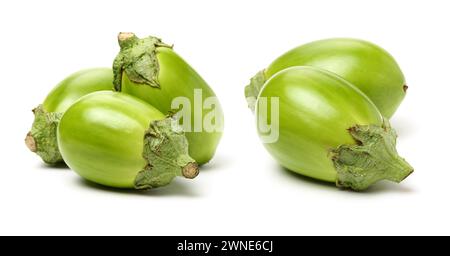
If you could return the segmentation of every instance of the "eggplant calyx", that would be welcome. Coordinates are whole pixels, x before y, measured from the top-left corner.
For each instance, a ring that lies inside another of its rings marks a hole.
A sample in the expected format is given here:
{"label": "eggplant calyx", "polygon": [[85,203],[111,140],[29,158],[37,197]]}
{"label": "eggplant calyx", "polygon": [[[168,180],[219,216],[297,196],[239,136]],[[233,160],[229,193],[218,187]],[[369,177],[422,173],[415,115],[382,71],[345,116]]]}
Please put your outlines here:
{"label": "eggplant calyx", "polygon": [[260,70],[255,76],[250,79],[250,84],[245,87],[245,94],[248,105],[248,107],[253,111],[251,112],[255,112],[256,103],[259,93],[266,81],[265,72],[265,70]]}
{"label": "eggplant calyx", "polygon": [[398,154],[396,148],[396,140],[397,136],[395,130],[391,128],[387,120],[385,120],[383,125],[356,125],[348,130],[357,143],[356,145],[342,145],[332,151],[332,160],[337,171],[337,175],[336,184],[338,187],[351,189],[357,191],[365,190],[371,185],[383,179],[399,183],[407,177],[413,172],[413,168],[402,158]]}
{"label": "eggplant calyx", "polygon": [[31,130],[27,134],[25,139],[25,143],[28,148],[33,152],[40,156],[45,163],[53,165],[64,161],[59,151],[56,134],[58,124],[62,116],[62,113],[47,112],[43,108],[41,104],[33,110],[35,118]]}
{"label": "eggplant calyx", "polygon": [[118,39],[121,50],[116,57],[113,64],[114,82],[114,87],[116,91],[121,91],[123,71],[124,71],[130,80],[138,84],[145,84],[154,87],[159,88],[160,86],[158,81],[159,65],[156,54],[156,49],[159,47],[163,47],[172,48],[172,46],[165,44],[158,38],[150,36],[142,39],[138,38],[134,33],[126,32],[122,32],[118,34]]}
{"label": "eggplant calyx", "polygon": [[195,178],[199,172],[198,164],[188,154],[188,142],[181,127],[178,124],[175,119],[169,117],[162,120],[152,122],[149,127],[144,136],[144,143],[143,156],[147,163],[143,170],[139,172],[135,180],[135,189],[150,189],[168,185],[175,177],[180,176],[191,179]]}

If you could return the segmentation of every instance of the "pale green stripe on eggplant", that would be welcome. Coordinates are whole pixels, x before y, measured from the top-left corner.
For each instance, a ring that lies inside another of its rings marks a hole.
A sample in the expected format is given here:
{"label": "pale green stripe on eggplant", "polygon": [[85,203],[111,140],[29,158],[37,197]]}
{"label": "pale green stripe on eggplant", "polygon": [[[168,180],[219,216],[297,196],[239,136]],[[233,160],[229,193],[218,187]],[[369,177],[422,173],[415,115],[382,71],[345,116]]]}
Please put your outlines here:
{"label": "pale green stripe on eggplant", "polygon": [[[356,190],[365,189],[371,184],[381,179],[400,181],[391,177],[405,177],[412,171],[395,150],[395,132],[387,129],[386,122],[374,104],[361,91],[345,80],[328,71],[311,67],[292,67],[279,72],[268,81],[261,91],[259,97],[269,98],[274,97],[279,97],[279,139],[274,143],[264,143],[265,147],[280,164],[290,170],[317,179],[335,183],[339,186]],[[371,136],[382,138],[375,141],[360,139],[361,133],[352,133],[352,127],[358,127],[366,132],[365,127],[371,128],[367,131]],[[369,148],[373,149],[364,160],[357,152]],[[353,155],[353,160],[358,159],[357,164],[345,157],[349,155],[344,149],[349,150]],[[389,149],[389,155],[384,154],[381,148]],[[256,114],[260,112],[258,104],[260,98],[257,99]],[[382,159],[390,162],[386,165],[378,160]],[[268,114],[271,111],[269,103]],[[260,136],[265,135],[259,131]]]}
{"label": "pale green stripe on eggplant", "polygon": [[[172,109],[172,101],[178,97],[183,97],[188,99],[191,104],[191,124],[195,124],[195,118],[200,116],[204,118],[211,110],[202,109],[197,112],[194,107],[194,90],[197,89],[201,90],[202,96],[202,102],[209,97],[215,97],[214,93],[208,85],[199,74],[168,45],[164,43],[159,39],[154,37],[138,38],[132,33],[119,33],[119,42],[121,49],[114,62],[113,67],[115,78],[115,89],[142,99],[158,109],[165,114],[171,114],[180,110],[178,109]],[[200,164],[204,164],[211,160],[214,155],[223,131],[210,132],[202,131],[187,131],[185,133],[189,143],[189,154]],[[220,105],[214,107],[221,116],[217,117],[223,119],[223,113]]]}
{"label": "pale green stripe on eggplant", "polygon": [[399,66],[393,57],[386,51],[380,47],[369,42],[357,39],[343,38],[335,38],[316,41],[297,47],[285,53],[272,62],[265,70],[259,72],[245,89],[249,107],[253,110],[253,104],[257,97],[260,90],[266,81],[268,79],[280,71],[293,66],[312,66],[322,68],[337,74],[356,86],[368,96],[373,101],[385,118],[390,118],[395,112],[405,96],[407,87],[405,83],[405,78]]}
{"label": "pale green stripe on eggplant", "polygon": [[35,117],[31,130],[26,137],[26,144],[32,152],[36,153],[48,164],[56,164],[63,161],[58,149],[56,132],[59,121],[64,112],[76,101],[81,97],[92,92],[104,90],[113,90],[113,71],[109,68],[92,68],[82,70],[72,74],[63,80],[50,91],[43,103],[33,110]]}
{"label": "pale green stripe on eggplant", "polygon": [[198,173],[198,168],[194,160],[187,155],[187,141],[181,128],[171,119],[166,117],[157,109],[143,101],[126,94],[111,92],[97,92],[84,97],[71,106],[63,116],[58,129],[58,140],[61,153],[69,167],[85,179],[106,186],[121,188],[149,189],[167,185],[175,176],[195,177]]}

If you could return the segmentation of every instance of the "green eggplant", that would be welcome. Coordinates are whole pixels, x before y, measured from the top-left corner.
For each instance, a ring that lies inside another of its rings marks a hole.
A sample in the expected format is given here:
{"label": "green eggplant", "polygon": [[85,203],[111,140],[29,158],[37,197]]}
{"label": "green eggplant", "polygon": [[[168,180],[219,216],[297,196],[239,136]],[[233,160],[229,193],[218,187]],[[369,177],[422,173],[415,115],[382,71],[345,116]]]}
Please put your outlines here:
{"label": "green eggplant", "polygon": [[25,143],[29,149],[39,155],[46,164],[54,164],[64,162],[58,149],[56,133],[59,121],[63,113],[77,100],[84,95],[94,92],[104,90],[113,90],[113,71],[109,68],[92,68],[79,71],[69,76],[62,81],[48,94],[43,103],[36,107],[33,111],[35,118],[31,129],[28,133],[25,139]]}
{"label": "green eggplant", "polygon": [[[189,154],[200,164],[207,163],[214,155],[222,134],[223,120],[223,113],[220,105],[213,91],[197,72],[168,45],[164,43],[159,39],[154,37],[148,37],[140,39],[132,33],[120,33],[118,39],[121,49],[114,62],[113,68],[114,74],[114,83],[116,91],[127,93],[142,99],[155,107],[165,114],[172,114],[180,111],[180,107],[174,107],[173,104],[177,98],[183,97],[190,104],[187,115],[183,117],[183,125],[189,144]],[[214,129],[204,129],[203,123],[209,120],[213,120]],[[214,118],[210,118],[213,114]]]}
{"label": "green eggplant", "polygon": [[106,186],[118,188],[148,189],[168,185],[175,176],[183,176],[187,178],[194,178],[198,173],[198,167],[194,160],[188,155],[188,143],[181,127],[171,118],[167,118],[158,110],[147,103],[132,96],[112,91],[108,92],[104,91],[90,94],[83,97],[71,106],[63,115],[58,127],[58,142],[61,153],[67,165],[82,177],[90,181]]}
{"label": "green eggplant", "polygon": [[245,93],[250,108],[254,111],[254,104],[262,87],[267,80],[278,72],[287,68],[295,66],[312,66],[322,68],[337,74],[356,86],[369,97],[378,108],[384,117],[389,118],[393,115],[404,98],[408,87],[406,86],[404,76],[400,68],[392,56],[382,48],[369,42],[361,40],[345,38],[335,38],[316,41],[297,47],[287,52],[276,59],[265,69],[259,72],[252,78],[250,83],[245,89]]}
{"label": "green eggplant", "polygon": [[[380,180],[385,179],[396,182],[400,182],[413,172],[412,167],[396,152],[396,134],[370,99],[352,84],[331,72],[314,67],[300,66],[286,69],[278,73],[269,80],[262,89],[256,103],[256,111],[258,132],[266,148],[275,159],[284,167],[294,172],[320,180],[335,183],[338,187],[359,190],[367,189],[370,185]],[[270,124],[277,129],[271,134],[277,134],[276,139],[266,140],[267,132],[265,124]]]}

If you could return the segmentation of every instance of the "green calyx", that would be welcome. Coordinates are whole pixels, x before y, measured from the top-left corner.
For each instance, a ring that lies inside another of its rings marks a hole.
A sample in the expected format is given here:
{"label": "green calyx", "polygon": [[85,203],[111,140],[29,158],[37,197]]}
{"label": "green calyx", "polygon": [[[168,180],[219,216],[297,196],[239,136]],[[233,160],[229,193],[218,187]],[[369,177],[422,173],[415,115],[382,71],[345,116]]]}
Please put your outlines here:
{"label": "green calyx", "polygon": [[125,33],[121,32],[118,37],[119,44],[121,49],[119,53],[116,57],[113,64],[114,80],[114,87],[116,91],[121,91],[122,77],[124,71],[130,80],[136,83],[150,85],[148,86],[159,88],[160,86],[158,81],[159,65],[156,54],[156,49],[159,47],[166,47],[171,48],[172,46],[166,44],[161,41],[161,39],[154,37],[148,37],[140,39],[133,33]]}
{"label": "green calyx", "polygon": [[413,172],[413,168],[402,158],[398,154],[396,150],[396,140],[397,136],[395,130],[392,129],[386,120],[382,126],[374,125],[355,126],[349,129],[349,132],[358,145],[342,145],[332,151],[332,160],[337,171],[336,186],[343,188],[348,188],[357,191],[365,190],[371,185],[383,179],[399,183],[407,177]]}
{"label": "green calyx", "polygon": [[55,164],[63,161],[62,157],[59,151],[58,146],[56,133],[58,124],[62,116],[62,113],[58,113],[46,112],[43,108],[41,104],[33,110],[35,117],[31,131],[26,135],[25,142],[30,151],[34,152],[40,156],[46,164]]}
{"label": "green calyx", "polygon": [[143,156],[147,162],[147,166],[143,170],[139,172],[135,180],[135,189],[149,189],[164,186],[170,183],[175,177],[180,176],[191,179],[195,178],[199,172],[198,164],[188,154],[188,143],[181,126],[178,125],[175,119],[169,117],[159,121],[152,122],[144,137],[144,145]]}
{"label": "green calyx", "polygon": [[248,105],[248,106],[253,112],[255,111],[256,101],[258,97],[259,93],[266,81],[265,70],[263,70],[259,72],[252,78],[251,77],[250,84],[245,87],[245,94]]}

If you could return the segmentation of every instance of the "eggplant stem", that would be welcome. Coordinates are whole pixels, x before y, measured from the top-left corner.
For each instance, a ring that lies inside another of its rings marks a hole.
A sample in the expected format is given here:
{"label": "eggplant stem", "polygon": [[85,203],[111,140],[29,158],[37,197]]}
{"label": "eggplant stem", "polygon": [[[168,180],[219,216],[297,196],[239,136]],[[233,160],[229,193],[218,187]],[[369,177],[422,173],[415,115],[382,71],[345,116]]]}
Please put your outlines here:
{"label": "eggplant stem", "polygon": [[196,177],[199,173],[199,168],[197,163],[189,163],[183,168],[182,173],[185,178],[192,179]]}
{"label": "eggplant stem", "polygon": [[37,148],[35,139],[34,138],[31,133],[32,132],[28,132],[25,139],[25,143],[27,147],[28,147],[30,151],[35,153],[36,151],[37,153]]}
{"label": "eggplant stem", "polygon": [[151,87],[159,88],[160,86],[158,80],[159,68],[159,62],[157,56],[157,48],[162,47],[172,48],[172,46],[166,44],[156,37],[151,36],[140,39],[134,33],[128,32],[121,32],[118,36],[118,40],[121,50],[117,55],[113,63],[114,81],[114,87],[116,91],[121,91],[124,74],[132,82],[138,84],[147,85]]}
{"label": "eggplant stem", "polygon": [[245,87],[245,94],[248,105],[248,106],[252,111],[253,112],[255,111],[256,103],[259,93],[266,81],[266,79],[265,70],[260,70],[255,76],[250,79],[250,83]]}
{"label": "eggplant stem", "polygon": [[135,34],[131,32],[120,32],[118,36],[118,40],[120,41],[124,41],[129,39],[135,36]]}
{"label": "eggplant stem", "polygon": [[45,163],[50,164],[54,164],[59,163],[64,161],[59,151],[56,135],[57,137],[57,127],[60,120],[62,116],[62,113],[52,112],[48,112],[43,109],[42,105],[40,105],[33,110],[35,118],[30,132],[28,132],[25,139],[25,143],[28,148],[33,152],[40,156]]}
{"label": "eggplant stem", "polygon": [[135,177],[135,189],[150,189],[164,186],[170,183],[175,177],[180,176],[191,179],[195,178],[199,172],[198,164],[188,154],[188,142],[181,127],[177,124],[175,119],[169,117],[162,120],[152,122],[144,137],[144,141],[143,156],[147,163],[146,167]]}
{"label": "eggplant stem", "polygon": [[371,185],[383,179],[399,183],[411,174],[414,170],[405,160],[399,156],[396,150],[396,140],[397,136],[394,130],[390,126],[386,119],[383,125],[357,125],[347,130],[357,143],[353,145],[342,145],[332,151],[332,160],[337,172],[336,186],[343,188],[347,188],[358,191],[367,189]]}

